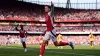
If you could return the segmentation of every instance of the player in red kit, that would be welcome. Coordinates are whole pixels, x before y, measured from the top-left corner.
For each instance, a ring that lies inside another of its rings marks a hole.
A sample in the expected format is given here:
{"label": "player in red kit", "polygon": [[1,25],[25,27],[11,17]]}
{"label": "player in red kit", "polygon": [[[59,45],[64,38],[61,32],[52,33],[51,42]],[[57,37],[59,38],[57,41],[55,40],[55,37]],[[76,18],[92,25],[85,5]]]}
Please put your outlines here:
{"label": "player in red kit", "polygon": [[40,49],[40,55],[38,56],[43,56],[45,49],[45,47],[49,40],[52,39],[53,42],[55,46],[62,46],[69,45],[73,50],[74,48],[73,43],[71,42],[61,42],[63,41],[59,42],[57,40],[56,30],[53,23],[54,19],[54,6],[52,2],[51,3],[51,11],[50,8],[47,6],[45,6],[45,11],[46,13],[45,18],[47,29],[45,33],[45,36],[44,36],[42,45]]}
{"label": "player in red kit", "polygon": [[26,43],[27,32],[24,30],[23,25],[20,25],[20,29],[18,29],[18,25],[17,24],[16,30],[19,31],[20,35],[20,40],[23,46],[24,50],[24,52],[27,52],[26,44],[25,41]]}

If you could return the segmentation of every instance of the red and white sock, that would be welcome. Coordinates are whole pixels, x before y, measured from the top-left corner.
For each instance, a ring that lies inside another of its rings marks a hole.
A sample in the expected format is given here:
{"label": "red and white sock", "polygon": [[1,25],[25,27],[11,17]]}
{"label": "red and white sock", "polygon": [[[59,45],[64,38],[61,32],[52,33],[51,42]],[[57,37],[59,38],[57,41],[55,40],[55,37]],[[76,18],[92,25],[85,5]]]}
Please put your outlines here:
{"label": "red and white sock", "polygon": [[42,45],[40,49],[40,56],[43,56],[45,49],[45,45]]}
{"label": "red and white sock", "polygon": [[58,46],[62,46],[69,45],[69,43],[67,42],[60,42],[60,45]]}

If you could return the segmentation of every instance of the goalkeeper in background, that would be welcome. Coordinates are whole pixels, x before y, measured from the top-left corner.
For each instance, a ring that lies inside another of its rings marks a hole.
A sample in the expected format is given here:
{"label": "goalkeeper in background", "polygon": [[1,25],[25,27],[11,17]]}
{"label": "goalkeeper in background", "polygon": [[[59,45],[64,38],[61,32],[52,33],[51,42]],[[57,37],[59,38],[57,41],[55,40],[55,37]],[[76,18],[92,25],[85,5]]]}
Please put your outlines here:
{"label": "goalkeeper in background", "polygon": [[91,31],[89,36],[90,40],[90,45],[92,49],[94,46],[94,36]]}
{"label": "goalkeeper in background", "polygon": [[[58,42],[62,42],[63,39],[61,33],[59,33],[58,37],[57,35],[57,40]],[[62,49],[64,47],[62,46],[57,47]]]}

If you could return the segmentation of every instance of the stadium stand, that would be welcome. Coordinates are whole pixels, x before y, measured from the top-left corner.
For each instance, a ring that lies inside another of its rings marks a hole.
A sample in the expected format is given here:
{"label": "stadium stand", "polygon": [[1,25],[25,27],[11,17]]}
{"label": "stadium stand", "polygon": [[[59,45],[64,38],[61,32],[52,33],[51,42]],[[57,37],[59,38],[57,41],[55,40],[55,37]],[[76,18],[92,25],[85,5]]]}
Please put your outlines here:
{"label": "stadium stand", "polygon": [[[89,36],[85,36],[84,34],[83,36],[63,36],[63,41],[68,41],[69,42],[69,41],[73,41],[75,43],[75,45],[89,45],[89,43],[90,41],[89,41]],[[1,41],[0,41],[0,44],[2,44],[2,45],[6,44],[7,41],[7,38],[11,38],[9,39],[11,41],[10,44],[22,44],[20,43],[20,39],[19,39],[20,37],[18,35],[0,35],[0,39]],[[29,36],[27,37],[27,41],[26,41],[27,44],[39,44],[39,40],[38,39],[39,36],[36,36],[34,35],[34,36]],[[99,38],[100,36],[99,35],[95,36],[95,40],[94,40],[94,43],[95,45],[100,45],[100,38]],[[49,44],[53,44],[52,41],[49,42]],[[78,40],[77,39],[78,39]],[[76,40],[77,40],[77,41]]]}
{"label": "stadium stand", "polygon": [[[56,31],[59,32],[88,32],[92,31],[95,32],[99,32],[100,30],[99,31],[100,27],[96,26],[92,27],[92,28],[88,26],[83,27],[85,26],[64,26],[62,27],[56,27]],[[24,26],[24,29],[27,31],[40,32],[44,32],[46,28],[47,27],[43,27],[41,26],[42,27],[36,26],[38,27],[34,26]],[[0,24],[0,31],[16,31],[15,28],[15,26],[6,26],[8,25],[2,26]]]}

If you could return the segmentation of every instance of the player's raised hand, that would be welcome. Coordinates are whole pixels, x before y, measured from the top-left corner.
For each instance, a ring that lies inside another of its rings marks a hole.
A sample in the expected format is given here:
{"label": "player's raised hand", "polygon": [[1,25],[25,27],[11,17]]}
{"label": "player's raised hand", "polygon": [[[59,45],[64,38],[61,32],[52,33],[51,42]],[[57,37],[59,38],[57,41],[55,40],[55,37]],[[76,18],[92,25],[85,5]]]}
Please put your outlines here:
{"label": "player's raised hand", "polygon": [[51,5],[53,5],[53,2],[51,0]]}

